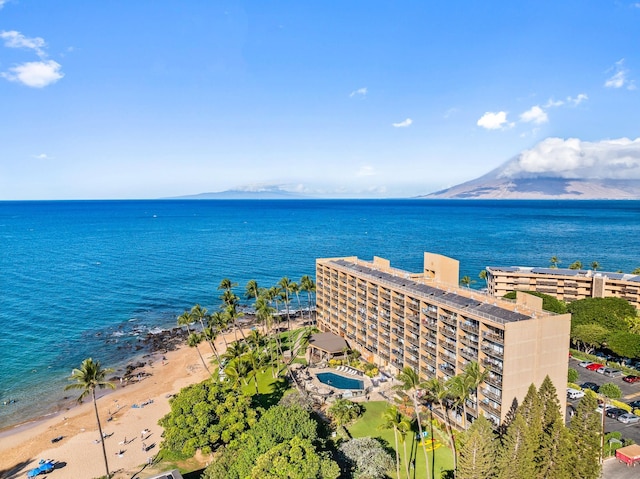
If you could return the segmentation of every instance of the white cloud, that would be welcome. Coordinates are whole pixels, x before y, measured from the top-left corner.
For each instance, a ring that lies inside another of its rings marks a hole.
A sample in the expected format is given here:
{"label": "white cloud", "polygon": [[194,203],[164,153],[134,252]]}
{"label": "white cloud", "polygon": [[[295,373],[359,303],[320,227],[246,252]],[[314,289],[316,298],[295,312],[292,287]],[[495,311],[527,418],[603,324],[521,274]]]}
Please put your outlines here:
{"label": "white cloud", "polygon": [[392,123],[392,126],[399,128],[409,127],[413,122],[414,121],[410,118],[409,118],[397,123]]}
{"label": "white cloud", "polygon": [[540,124],[548,122],[548,117],[546,112],[539,106],[535,105],[528,110],[524,112],[520,116],[520,120],[524,122],[530,123],[531,122],[535,124]]}
{"label": "white cloud", "polygon": [[543,106],[543,108],[559,107],[563,105],[564,105],[564,101],[561,100],[555,101],[553,99],[549,99]]}
{"label": "white cloud", "polygon": [[356,174],[356,176],[361,177],[375,176],[375,172],[373,167],[370,165],[364,165],[359,168],[359,169]]}
{"label": "white cloud", "polygon": [[630,90],[635,90],[636,86],[634,81],[628,79],[628,75],[629,71],[624,68],[624,59],[621,59],[610,69],[607,71],[614,71],[613,75],[606,80],[604,86],[610,88],[620,88],[625,87]]}
{"label": "white cloud", "polygon": [[507,112],[503,111],[498,112],[487,112],[477,121],[477,125],[487,129],[500,129],[507,126]]}
{"label": "white cloud", "polygon": [[598,179],[640,179],[640,138],[633,140],[624,138],[594,142],[588,142],[577,139],[547,138],[531,149],[523,151],[516,160],[509,162],[501,173],[500,177],[517,178],[548,177]]}
{"label": "white cloud", "polygon": [[0,0],[0,9],[2,9],[2,8],[6,2],[6,0]]}
{"label": "white cloud", "polygon": [[588,100],[588,96],[584,93],[580,93],[574,98],[573,98],[569,96],[567,98],[567,102],[573,104],[575,107],[584,101]]}
{"label": "white cloud", "polygon": [[36,54],[42,58],[46,58],[46,54],[43,49],[46,45],[45,40],[39,37],[29,38],[16,31],[0,31],[0,36],[4,41],[4,46],[11,48],[25,48],[34,50]]}
{"label": "white cloud", "polygon": [[1,72],[0,76],[10,81],[18,82],[30,87],[37,88],[41,88],[56,82],[61,79],[65,75],[60,71],[61,65],[51,59],[47,61],[27,62],[9,69],[9,72]]}
{"label": "white cloud", "polygon": [[54,158],[49,156],[45,153],[40,153],[42,154],[34,155],[33,154],[33,158],[40,160],[50,160]]}
{"label": "white cloud", "polygon": [[368,91],[366,87],[362,87],[364,88],[360,88],[351,92],[349,96],[352,97],[356,96],[357,95],[366,96]]}
{"label": "white cloud", "polygon": [[447,119],[459,112],[459,109],[455,107],[448,109],[443,115],[445,119]]}

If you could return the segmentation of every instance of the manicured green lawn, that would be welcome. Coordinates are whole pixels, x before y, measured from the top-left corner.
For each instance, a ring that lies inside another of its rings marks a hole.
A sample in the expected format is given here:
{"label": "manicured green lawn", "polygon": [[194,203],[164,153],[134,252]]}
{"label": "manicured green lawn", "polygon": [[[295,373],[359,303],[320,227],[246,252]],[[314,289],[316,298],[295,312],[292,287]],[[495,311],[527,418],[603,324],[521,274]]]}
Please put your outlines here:
{"label": "manicured green lawn", "polygon": [[[383,421],[382,417],[389,404],[383,401],[363,403],[365,410],[363,416],[347,428],[352,437],[363,437],[367,436],[380,438],[386,442],[390,448],[395,449],[394,430],[382,430],[378,428]],[[424,453],[414,433],[411,437],[407,436],[407,453],[416,465],[416,469],[410,469],[410,479],[427,477],[425,468]],[[441,470],[453,469],[453,462],[451,452],[441,441],[436,441],[434,452],[429,452],[429,460],[431,466],[432,456],[435,452],[434,479],[439,479]],[[401,465],[401,477],[407,479],[404,463],[404,446],[399,442]],[[389,477],[396,478],[396,470],[389,471]]]}

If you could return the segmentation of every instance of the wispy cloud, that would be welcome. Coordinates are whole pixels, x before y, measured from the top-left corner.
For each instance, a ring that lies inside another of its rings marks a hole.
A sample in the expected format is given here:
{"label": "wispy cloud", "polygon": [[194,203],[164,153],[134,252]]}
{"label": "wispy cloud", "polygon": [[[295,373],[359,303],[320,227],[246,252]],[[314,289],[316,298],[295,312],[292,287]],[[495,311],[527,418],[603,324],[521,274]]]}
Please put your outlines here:
{"label": "wispy cloud", "polygon": [[19,32],[15,31],[2,31],[0,34],[0,38],[4,40],[4,45],[9,48],[24,48],[33,50],[36,54],[42,58],[46,58],[46,54],[43,48],[47,45],[43,38],[37,37],[32,38],[26,37]]}
{"label": "wispy cloud", "polygon": [[65,76],[60,70],[62,65],[52,60],[47,61],[27,62],[15,67],[10,68],[8,72],[1,72],[0,76],[12,82],[18,82],[33,88],[42,88],[56,82]]}
{"label": "wispy cloud", "polygon": [[493,130],[504,128],[510,126],[507,121],[507,112],[503,111],[498,112],[487,112],[477,121],[477,125],[486,129]]}
{"label": "wispy cloud", "polygon": [[351,92],[349,96],[352,97],[356,96],[360,96],[364,97],[366,96],[368,92],[367,87],[362,87],[364,88],[360,88]]}
{"label": "wispy cloud", "polygon": [[548,122],[548,115],[540,106],[536,105],[521,114],[520,115],[520,120],[527,123],[542,124]]}
{"label": "wispy cloud", "polygon": [[446,119],[447,119],[459,112],[459,109],[455,107],[449,109],[444,113],[443,117]]}
{"label": "wispy cloud", "polygon": [[0,77],[12,82],[17,82],[33,88],[42,88],[56,82],[65,76],[61,71],[61,65],[55,61],[48,59],[45,49],[46,43],[43,38],[37,37],[29,38],[16,31],[0,31],[0,39],[4,40],[4,46],[10,48],[19,48],[31,50],[40,58],[40,61],[24,62],[8,69],[8,71],[0,72]]}
{"label": "wispy cloud", "polygon": [[577,106],[578,105],[584,101],[588,100],[588,96],[584,93],[580,93],[574,98],[570,96],[567,97],[567,103],[569,103],[573,105],[573,106]]}
{"label": "wispy cloud", "polygon": [[613,72],[612,76],[611,76],[605,81],[604,86],[608,88],[616,88],[616,89],[625,87],[629,90],[635,90],[636,86],[634,80],[629,80],[628,76],[629,72],[628,69],[624,68],[624,58],[615,63],[613,67],[608,70],[608,72]]}
{"label": "wispy cloud", "polygon": [[0,9],[2,9],[2,8],[6,2],[6,0],[0,0]]}
{"label": "wispy cloud", "polygon": [[360,177],[364,177],[375,176],[375,171],[372,165],[362,165],[356,173],[356,176]]}
{"label": "wispy cloud", "polygon": [[409,127],[413,122],[414,121],[410,118],[409,118],[397,123],[392,123],[392,126],[398,128],[402,128]]}
{"label": "wispy cloud", "polygon": [[51,160],[54,158],[49,156],[45,153],[41,153],[41,154],[31,156],[35,159],[42,160]]}

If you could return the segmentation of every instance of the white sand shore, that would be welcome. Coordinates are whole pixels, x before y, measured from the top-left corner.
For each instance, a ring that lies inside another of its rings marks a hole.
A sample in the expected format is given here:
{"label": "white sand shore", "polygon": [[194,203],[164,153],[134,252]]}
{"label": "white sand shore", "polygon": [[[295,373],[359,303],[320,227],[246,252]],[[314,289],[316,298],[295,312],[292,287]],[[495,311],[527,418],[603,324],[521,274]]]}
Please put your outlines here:
{"label": "white sand shore", "polygon": [[[208,376],[195,350],[186,347],[165,354],[167,360],[164,364],[159,359],[143,369],[152,375],[140,381],[117,389],[98,399],[97,403],[104,433],[110,434],[105,443],[110,470],[116,472],[115,479],[130,478],[135,472],[140,471],[147,460],[158,452],[161,439],[162,430],[157,421],[170,410],[168,397],[188,385],[202,381]],[[99,437],[93,404],[90,400],[86,400],[83,404],[55,417],[36,423],[30,427],[17,427],[15,433],[0,438],[0,477],[9,479],[26,477],[27,471],[37,466],[39,459],[52,459],[58,463],[57,468],[46,477],[53,479],[91,479],[105,475],[104,459],[101,446],[96,442]],[[199,346],[205,359],[210,359],[212,355],[209,347],[204,343]],[[51,439],[64,436],[59,442],[52,443]],[[150,431],[141,438],[141,432],[146,429]],[[146,402],[150,403],[142,407],[133,407]],[[216,342],[224,349],[224,343],[220,340]],[[109,421],[109,411],[114,418]],[[143,451],[143,442],[148,449]],[[233,341],[233,334],[227,338]],[[149,476],[150,472],[141,476]]]}

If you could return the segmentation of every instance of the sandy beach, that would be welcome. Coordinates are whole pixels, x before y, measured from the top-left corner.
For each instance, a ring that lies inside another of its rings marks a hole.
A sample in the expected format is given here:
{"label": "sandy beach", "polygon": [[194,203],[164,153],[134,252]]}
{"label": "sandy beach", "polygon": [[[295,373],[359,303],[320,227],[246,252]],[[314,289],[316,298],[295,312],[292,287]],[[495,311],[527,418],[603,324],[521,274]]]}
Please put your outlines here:
{"label": "sandy beach", "polygon": [[[151,365],[147,364],[143,369],[149,376],[142,375],[143,379],[122,386],[116,382],[117,389],[113,391],[99,390],[97,403],[104,434],[108,435],[105,442],[110,471],[115,472],[114,478],[130,478],[144,467],[150,459],[158,453],[162,431],[157,421],[170,411],[169,398],[183,387],[199,382],[207,378],[208,374],[195,350],[186,346],[182,346],[165,354],[157,353]],[[5,431],[0,438],[0,476],[4,479],[22,478],[43,459],[51,459],[57,463],[55,470],[46,476],[52,479],[90,479],[99,477],[105,474],[104,460],[92,401],[88,399],[82,404],[56,416],[30,425],[18,427],[8,435]],[[203,342],[199,347],[206,361],[214,356],[208,345]],[[221,338],[215,343],[224,351],[224,343]],[[145,470],[139,477],[148,477],[153,472]],[[52,439],[62,436],[60,440],[53,444]],[[234,337],[231,333],[226,340],[233,341]],[[73,395],[81,393],[72,389]]]}

